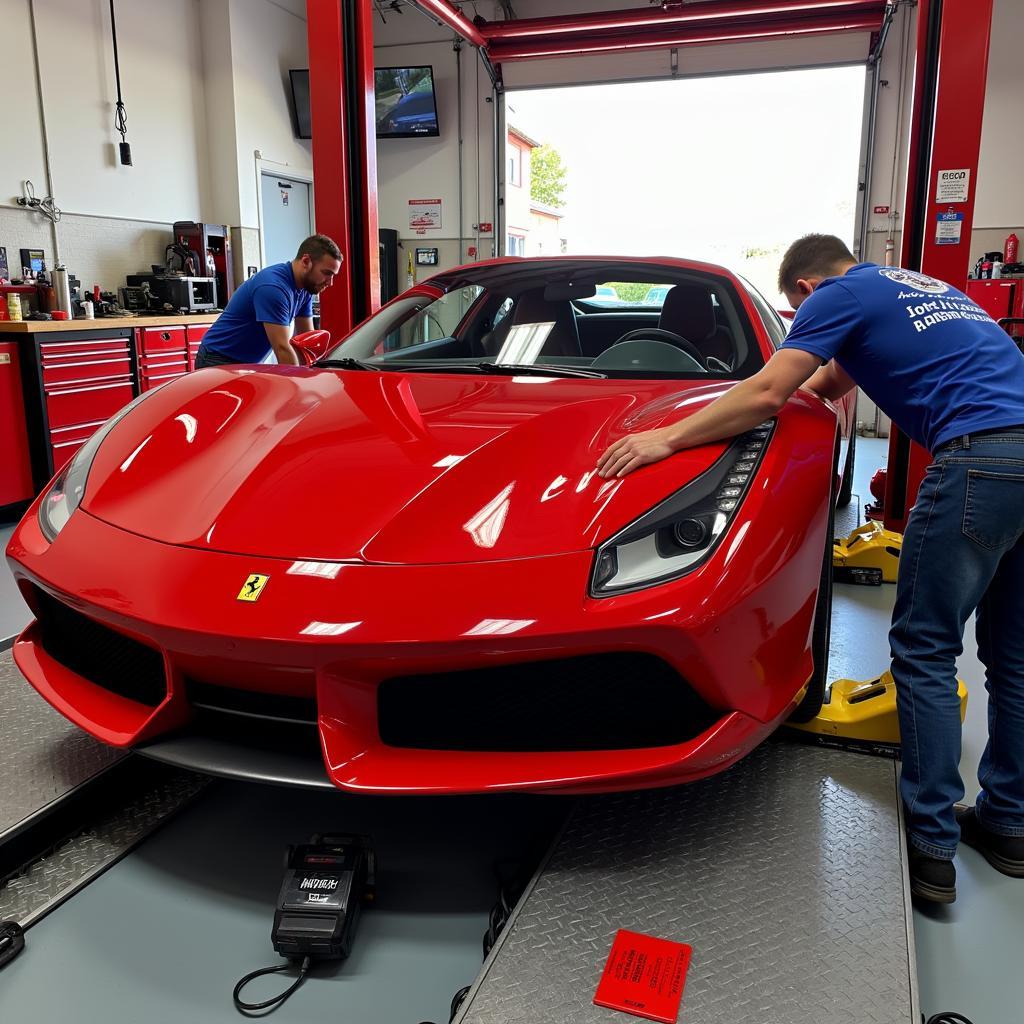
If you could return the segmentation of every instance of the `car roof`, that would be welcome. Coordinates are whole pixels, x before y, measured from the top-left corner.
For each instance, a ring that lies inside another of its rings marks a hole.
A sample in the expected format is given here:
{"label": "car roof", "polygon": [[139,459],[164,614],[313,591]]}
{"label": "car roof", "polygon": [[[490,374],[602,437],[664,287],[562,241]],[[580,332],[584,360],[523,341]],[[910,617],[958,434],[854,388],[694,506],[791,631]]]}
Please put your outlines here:
{"label": "car roof", "polygon": [[497,290],[509,284],[520,290],[533,284],[537,287],[553,282],[565,282],[578,279],[611,280],[644,280],[646,274],[710,276],[723,278],[742,291],[743,287],[738,278],[726,268],[712,264],[669,257],[574,256],[570,257],[504,257],[461,266],[433,276],[420,284],[443,291],[475,285]]}

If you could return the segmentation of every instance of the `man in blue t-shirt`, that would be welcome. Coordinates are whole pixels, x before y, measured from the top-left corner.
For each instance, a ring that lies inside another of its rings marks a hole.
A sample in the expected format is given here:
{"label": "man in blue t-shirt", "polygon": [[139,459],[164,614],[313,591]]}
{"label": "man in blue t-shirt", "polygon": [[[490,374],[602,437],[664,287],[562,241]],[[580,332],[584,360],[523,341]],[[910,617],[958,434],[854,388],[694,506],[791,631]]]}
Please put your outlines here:
{"label": "man in blue t-shirt", "polygon": [[293,334],[313,330],[312,297],[331,285],[341,266],[342,258],[337,244],[326,235],[316,234],[302,242],[293,261],[268,267],[248,279],[236,290],[224,311],[206,333],[196,358],[196,369],[218,365],[261,362],[273,351],[279,364],[298,365],[298,357],[290,342]]}
{"label": "man in blue t-shirt", "polygon": [[[978,849],[995,868],[1012,877],[1024,877],[1024,573],[1024,356],[991,318],[961,292],[924,274],[857,261],[835,236],[810,235],[791,245],[780,266],[779,287],[798,311],[785,342],[761,370],[698,413],[667,427],[626,436],[604,452],[597,466],[602,477],[620,477],[681,450],[739,434],[777,413],[800,386],[834,402],[858,384],[907,435],[933,453],[904,534],[890,641],[902,740],[901,794],[907,827],[912,894],[942,904],[956,899],[954,857],[959,839]],[[955,809],[965,790],[959,774],[961,736],[956,671],[965,622],[976,611],[979,649],[989,693],[989,740],[979,766],[980,793],[974,807]]]}

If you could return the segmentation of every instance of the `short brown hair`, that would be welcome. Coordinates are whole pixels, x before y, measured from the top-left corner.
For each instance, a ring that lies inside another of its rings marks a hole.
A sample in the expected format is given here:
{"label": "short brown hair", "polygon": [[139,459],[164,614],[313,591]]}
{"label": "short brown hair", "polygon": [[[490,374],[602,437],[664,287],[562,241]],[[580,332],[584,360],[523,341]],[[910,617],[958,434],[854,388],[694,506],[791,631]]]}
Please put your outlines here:
{"label": "short brown hair", "polygon": [[833,235],[809,234],[795,241],[786,252],[780,265],[778,283],[780,292],[795,291],[797,281],[802,278],[832,276],[847,263],[856,263],[855,258],[842,240]]}
{"label": "short brown hair", "polygon": [[306,238],[299,246],[295,259],[300,260],[303,255],[309,255],[312,260],[316,262],[326,255],[340,261],[342,257],[341,251],[333,239],[323,234],[315,234]]}

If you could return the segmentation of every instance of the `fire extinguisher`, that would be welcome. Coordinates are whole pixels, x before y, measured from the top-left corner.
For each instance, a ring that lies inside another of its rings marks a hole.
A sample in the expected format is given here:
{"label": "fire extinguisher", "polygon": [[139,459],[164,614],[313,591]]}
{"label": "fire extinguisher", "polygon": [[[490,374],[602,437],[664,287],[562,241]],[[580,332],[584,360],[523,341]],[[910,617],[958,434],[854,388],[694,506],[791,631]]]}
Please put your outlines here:
{"label": "fire extinguisher", "polygon": [[1004,263],[1016,263],[1018,254],[1019,240],[1016,233],[1011,233],[1007,238],[1004,244]]}

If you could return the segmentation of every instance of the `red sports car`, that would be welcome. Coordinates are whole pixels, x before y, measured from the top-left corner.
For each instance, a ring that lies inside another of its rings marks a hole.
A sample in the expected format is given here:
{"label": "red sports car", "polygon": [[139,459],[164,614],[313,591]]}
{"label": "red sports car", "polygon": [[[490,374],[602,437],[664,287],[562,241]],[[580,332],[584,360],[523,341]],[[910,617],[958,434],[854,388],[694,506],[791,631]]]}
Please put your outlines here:
{"label": "red sports car", "polygon": [[[603,480],[594,471],[600,455],[616,438],[691,414],[761,367],[786,333],[781,319],[749,284],[722,268],[678,259],[589,258],[498,259],[441,273],[400,296],[333,347],[306,367],[247,366],[203,369],[141,396],[98,431],[36,501],[9,542],[8,558],[35,620],[15,643],[14,658],[33,686],[64,715],[107,744],[135,747],[212,770],[246,774],[255,754],[279,766],[254,775],[286,781],[297,756],[341,789],[375,793],[454,793],[509,790],[606,791],[681,783],[728,768],[791,715],[812,716],[820,705],[827,659],[832,507],[840,489],[852,413],[801,391],[773,420],[732,441],[687,451],[621,479]],[[593,302],[610,285],[617,301]],[[660,309],[644,299],[664,288]]]}

